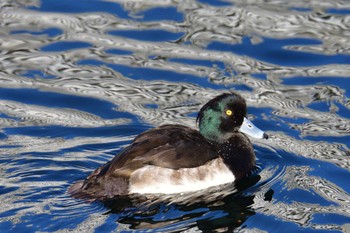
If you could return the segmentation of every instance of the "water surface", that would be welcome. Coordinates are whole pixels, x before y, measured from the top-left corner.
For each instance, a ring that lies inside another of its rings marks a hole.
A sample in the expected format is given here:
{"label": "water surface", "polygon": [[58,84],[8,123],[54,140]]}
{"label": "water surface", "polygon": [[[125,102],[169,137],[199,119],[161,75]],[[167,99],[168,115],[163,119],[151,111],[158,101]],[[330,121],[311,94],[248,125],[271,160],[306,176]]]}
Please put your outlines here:
{"label": "water surface", "polygon": [[[0,226],[1,232],[127,232],[131,231],[172,232],[342,232],[350,232],[350,143],[350,46],[350,3],[346,1],[238,1],[202,1],[96,0],[92,1],[46,0],[3,0],[0,4]],[[112,158],[138,134],[153,127],[168,123],[175,123],[195,127],[195,117],[201,106],[215,96],[229,90],[236,91],[246,98],[250,119],[270,135],[269,140],[253,140],[257,158],[257,168],[252,175],[237,186],[228,185],[192,194],[145,200],[121,200],[106,204],[85,202],[71,198],[66,191],[69,186]]]}

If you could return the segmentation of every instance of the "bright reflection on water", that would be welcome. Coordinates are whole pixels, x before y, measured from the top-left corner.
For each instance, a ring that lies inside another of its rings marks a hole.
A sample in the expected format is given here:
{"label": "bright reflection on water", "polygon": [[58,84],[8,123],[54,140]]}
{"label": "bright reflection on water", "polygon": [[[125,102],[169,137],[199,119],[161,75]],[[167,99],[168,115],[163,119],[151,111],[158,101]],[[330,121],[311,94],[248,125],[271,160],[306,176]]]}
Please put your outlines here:
{"label": "bright reflection on water", "polygon": [[[45,232],[62,231],[103,232],[133,230],[156,230],[160,232],[180,232],[236,231],[245,232],[350,231],[350,153],[349,149],[350,129],[350,3],[346,1],[282,1],[278,0],[262,1],[194,1],[108,0],[104,1],[2,0],[0,4],[0,182],[0,228],[2,232]],[[109,160],[130,142],[134,136],[152,127],[167,123],[177,123],[195,127],[196,112],[207,101],[225,90],[236,90],[246,98],[249,106],[249,118],[271,135],[268,141],[254,141],[259,166],[251,176],[235,187],[229,185],[191,194],[119,200],[107,204],[89,203],[71,198],[66,192],[70,184],[86,176],[97,167]]]}

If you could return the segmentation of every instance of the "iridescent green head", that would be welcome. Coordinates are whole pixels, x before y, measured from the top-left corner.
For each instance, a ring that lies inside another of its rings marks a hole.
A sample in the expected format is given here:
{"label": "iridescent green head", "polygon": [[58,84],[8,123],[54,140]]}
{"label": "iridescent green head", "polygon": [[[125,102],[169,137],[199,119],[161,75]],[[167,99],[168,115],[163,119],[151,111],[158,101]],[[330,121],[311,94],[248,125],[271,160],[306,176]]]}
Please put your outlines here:
{"label": "iridescent green head", "polygon": [[[199,125],[199,130],[202,135],[209,140],[221,143],[227,140],[231,137],[236,133],[242,132],[242,128],[245,128],[244,132],[254,137],[262,138],[266,138],[267,136],[265,133],[258,129],[247,119],[245,117],[247,113],[247,107],[244,98],[239,95],[235,93],[225,93],[218,96],[211,100],[202,107],[199,113],[197,118],[197,122]],[[248,124],[242,127],[243,122],[244,123]],[[255,131],[249,132],[251,128]]]}

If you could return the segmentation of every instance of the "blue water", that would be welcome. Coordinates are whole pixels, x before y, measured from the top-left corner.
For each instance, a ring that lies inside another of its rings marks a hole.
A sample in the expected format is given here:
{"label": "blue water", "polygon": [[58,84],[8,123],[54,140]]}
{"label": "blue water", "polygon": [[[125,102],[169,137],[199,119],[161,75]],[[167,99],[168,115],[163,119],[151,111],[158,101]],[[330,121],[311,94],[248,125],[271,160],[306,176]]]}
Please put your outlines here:
{"label": "blue water", "polygon": [[[0,117],[0,232],[146,232],[350,232],[350,139],[350,91],[349,20],[350,4],[346,2],[321,1],[317,2],[274,1],[250,3],[235,1],[107,1],[98,0],[58,1],[50,0],[22,2],[6,0],[0,3]],[[252,140],[257,158],[257,167],[250,176],[235,186],[231,184],[191,194],[164,196],[146,199],[130,198],[107,203],[89,203],[69,197],[66,189],[76,181],[83,179],[95,169],[111,159],[130,143],[134,137],[148,129],[167,123],[174,123],[196,127],[195,119],[201,106],[215,96],[229,90],[236,91],[246,98],[248,106],[248,117],[258,126],[269,134],[269,140]]]}

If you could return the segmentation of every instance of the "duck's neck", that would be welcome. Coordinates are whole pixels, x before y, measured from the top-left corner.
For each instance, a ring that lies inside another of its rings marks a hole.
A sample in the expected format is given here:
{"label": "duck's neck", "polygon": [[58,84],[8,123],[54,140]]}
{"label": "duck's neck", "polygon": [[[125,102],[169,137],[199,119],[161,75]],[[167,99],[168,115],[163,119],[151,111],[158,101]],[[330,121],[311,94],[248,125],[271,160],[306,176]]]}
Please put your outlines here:
{"label": "duck's neck", "polygon": [[219,155],[235,176],[236,180],[238,180],[244,177],[254,168],[255,164],[255,154],[252,146],[247,136],[241,133],[235,133],[232,137],[225,141],[220,143],[216,143],[218,150]]}

